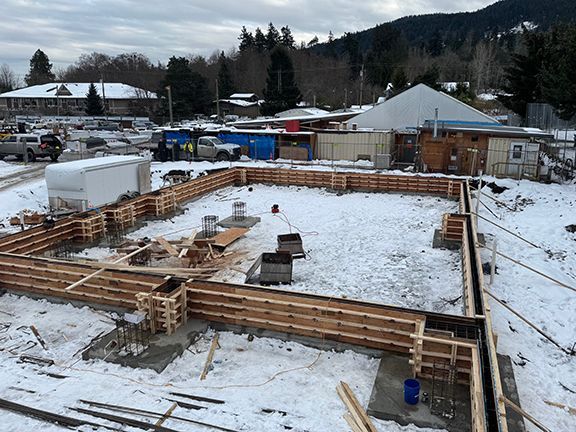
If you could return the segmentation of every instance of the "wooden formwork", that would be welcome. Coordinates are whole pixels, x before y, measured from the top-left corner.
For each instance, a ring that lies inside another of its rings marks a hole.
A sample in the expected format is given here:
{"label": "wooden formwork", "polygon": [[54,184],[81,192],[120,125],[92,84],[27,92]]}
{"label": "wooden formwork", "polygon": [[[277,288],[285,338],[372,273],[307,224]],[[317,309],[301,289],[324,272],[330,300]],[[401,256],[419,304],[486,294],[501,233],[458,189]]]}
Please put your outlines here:
{"label": "wooden formwork", "polygon": [[451,213],[443,214],[441,234],[443,240],[461,242],[465,224],[466,219],[466,215]]}
{"label": "wooden formwork", "polygon": [[315,295],[306,295],[277,290],[262,291],[260,287],[194,280],[187,282],[188,296],[188,309],[191,317],[213,321],[332,340],[386,350],[408,353],[412,345],[411,335],[424,320],[426,316],[391,308],[384,308],[379,305],[366,303],[361,306],[343,300]]}
{"label": "wooden formwork", "polygon": [[88,265],[52,259],[4,253],[0,253],[0,278],[2,288],[22,292],[58,297],[71,300],[77,300],[132,309],[136,307],[136,294],[140,292],[150,292],[166,282],[162,276],[138,274],[113,270],[104,271],[72,290],[65,290],[72,284],[93,273],[94,269]]}
{"label": "wooden formwork", "polygon": [[148,205],[149,209],[149,213],[157,217],[163,216],[172,213],[176,210],[177,205],[176,194],[171,190],[160,190],[160,193],[154,193],[149,196]]}
{"label": "wooden formwork", "polygon": [[109,227],[117,229],[124,230],[135,225],[136,218],[135,213],[135,209],[134,204],[126,204],[124,205],[114,206],[110,206],[104,210],[103,214],[105,219],[106,227]]}
{"label": "wooden formwork", "polygon": [[437,177],[421,176],[400,176],[376,174],[354,173],[335,173],[324,171],[310,171],[282,169],[245,168],[247,183],[271,183],[281,185],[292,185],[314,187],[333,187],[334,184],[339,185],[346,184],[346,189],[379,192],[394,192],[415,193],[433,195],[439,195],[456,198],[460,196],[462,181]]}
{"label": "wooden formwork", "polygon": [[138,310],[146,313],[149,321],[152,335],[159,331],[163,331],[170,335],[182,325],[187,322],[187,311],[186,306],[187,300],[187,289],[185,284],[181,284],[178,288],[170,292],[163,292],[163,287],[158,287],[155,291],[146,293],[137,293],[136,296]]}
{"label": "wooden formwork", "polygon": [[462,277],[463,285],[463,296],[466,315],[473,317],[476,315],[475,300],[473,292],[473,279],[475,276],[472,271],[472,264],[471,262],[472,258],[470,254],[470,241],[468,232],[465,228],[462,233],[462,246],[460,250],[461,258]]}
{"label": "wooden formwork", "polygon": [[74,240],[81,243],[90,243],[96,241],[104,235],[106,231],[105,215],[99,212],[95,214],[83,214],[73,219],[76,221],[76,226]]}

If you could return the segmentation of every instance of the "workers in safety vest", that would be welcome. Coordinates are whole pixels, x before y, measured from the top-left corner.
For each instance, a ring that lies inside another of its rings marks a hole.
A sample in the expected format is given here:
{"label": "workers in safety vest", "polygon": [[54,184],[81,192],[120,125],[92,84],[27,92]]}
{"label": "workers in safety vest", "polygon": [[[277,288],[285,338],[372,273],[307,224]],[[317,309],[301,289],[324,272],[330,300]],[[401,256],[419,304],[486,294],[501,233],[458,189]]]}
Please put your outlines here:
{"label": "workers in safety vest", "polygon": [[192,142],[190,141],[186,141],[183,148],[184,151],[186,156],[186,160],[190,162],[191,162],[192,156],[194,151],[194,147]]}

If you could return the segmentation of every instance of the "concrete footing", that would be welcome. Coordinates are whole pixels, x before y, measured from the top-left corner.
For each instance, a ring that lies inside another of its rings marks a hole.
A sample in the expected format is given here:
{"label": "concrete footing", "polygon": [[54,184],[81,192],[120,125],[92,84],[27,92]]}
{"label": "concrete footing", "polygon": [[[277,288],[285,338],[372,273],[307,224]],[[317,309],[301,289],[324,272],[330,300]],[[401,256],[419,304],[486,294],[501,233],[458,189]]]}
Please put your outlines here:
{"label": "concrete footing", "polygon": [[[382,357],[368,406],[367,413],[372,416],[384,420],[391,420],[403,425],[415,424],[416,426],[437,429],[442,429],[452,432],[466,432],[471,430],[471,414],[469,390],[468,386],[458,384],[454,386],[455,414],[454,418],[446,418],[432,414],[428,403],[420,401],[415,405],[409,405],[404,400],[404,380],[412,377],[412,367],[408,364],[409,357],[403,355],[385,352]],[[424,391],[432,395],[432,381],[427,379],[418,379],[421,385],[420,397]]]}
{"label": "concrete footing", "polygon": [[224,219],[218,223],[219,226],[225,228],[250,228],[252,227],[261,221],[260,217],[247,216],[241,220],[237,220],[232,216]]}
{"label": "concrete footing", "polygon": [[173,361],[182,354],[191,344],[195,343],[208,328],[208,322],[199,320],[189,320],[186,325],[179,328],[176,332],[169,336],[163,333],[158,333],[150,337],[150,345],[144,352],[137,356],[130,354],[121,355],[122,351],[116,349],[108,351],[106,347],[117,338],[117,334],[116,329],[106,335],[82,353],[83,360],[94,359],[104,359],[107,361],[135,368],[145,368],[154,370],[160,373]]}

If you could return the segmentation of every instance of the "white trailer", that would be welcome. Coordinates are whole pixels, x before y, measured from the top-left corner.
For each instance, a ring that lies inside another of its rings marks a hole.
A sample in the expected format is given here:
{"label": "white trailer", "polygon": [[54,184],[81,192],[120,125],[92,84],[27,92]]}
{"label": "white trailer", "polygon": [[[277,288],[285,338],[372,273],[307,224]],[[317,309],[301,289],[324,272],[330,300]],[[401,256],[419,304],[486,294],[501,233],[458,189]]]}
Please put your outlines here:
{"label": "white trailer", "polygon": [[110,156],[48,165],[45,170],[45,177],[48,190],[49,204],[52,209],[73,209],[81,211],[132,198],[151,191],[150,168],[150,161],[144,158],[135,156]]}

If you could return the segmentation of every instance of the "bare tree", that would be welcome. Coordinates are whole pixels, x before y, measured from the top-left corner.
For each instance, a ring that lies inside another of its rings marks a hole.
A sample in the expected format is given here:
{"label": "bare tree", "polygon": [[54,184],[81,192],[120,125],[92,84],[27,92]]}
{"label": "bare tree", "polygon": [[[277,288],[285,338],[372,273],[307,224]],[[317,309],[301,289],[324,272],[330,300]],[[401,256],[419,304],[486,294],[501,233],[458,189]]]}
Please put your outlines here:
{"label": "bare tree", "polygon": [[0,93],[11,91],[19,87],[20,83],[19,79],[15,73],[8,64],[2,64],[0,67]]}
{"label": "bare tree", "polygon": [[479,92],[486,89],[492,82],[494,77],[494,66],[496,59],[496,50],[494,44],[489,41],[477,43],[471,65],[474,78],[474,85],[476,92]]}

